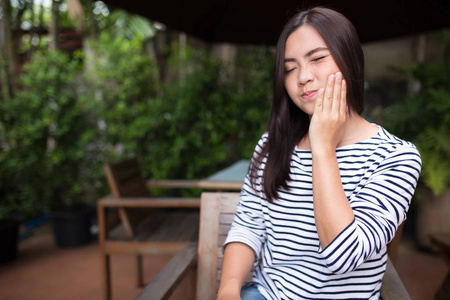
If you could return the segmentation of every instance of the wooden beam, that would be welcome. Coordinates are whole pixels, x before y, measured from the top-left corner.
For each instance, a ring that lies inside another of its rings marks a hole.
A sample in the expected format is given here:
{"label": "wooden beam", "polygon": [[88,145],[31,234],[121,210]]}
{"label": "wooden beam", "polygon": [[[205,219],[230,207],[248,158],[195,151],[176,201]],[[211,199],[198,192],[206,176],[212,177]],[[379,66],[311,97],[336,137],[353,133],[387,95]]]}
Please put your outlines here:
{"label": "wooden beam", "polygon": [[106,197],[99,200],[100,203],[105,207],[132,207],[136,208],[143,207],[166,208],[196,208],[200,207],[200,198],[155,198],[149,197],[126,198],[122,198]]}

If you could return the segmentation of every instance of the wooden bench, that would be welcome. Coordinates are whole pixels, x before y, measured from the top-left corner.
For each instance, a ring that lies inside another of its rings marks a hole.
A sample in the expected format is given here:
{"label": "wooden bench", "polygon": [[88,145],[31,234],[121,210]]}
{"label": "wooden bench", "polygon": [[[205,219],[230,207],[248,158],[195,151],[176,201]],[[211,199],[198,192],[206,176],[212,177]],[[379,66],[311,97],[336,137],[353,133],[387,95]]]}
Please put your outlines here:
{"label": "wooden bench", "polygon": [[[105,166],[105,173],[109,183],[112,195],[104,197],[98,201],[99,246],[101,255],[102,285],[103,299],[111,300],[111,282],[110,255],[117,254],[128,254],[136,256],[137,268],[137,286],[144,286],[143,278],[142,261],[143,255],[148,255],[166,253],[173,254],[177,253],[190,242],[198,240],[200,198],[159,198],[151,197],[148,184],[142,175],[137,159],[133,158],[122,162]],[[152,187],[177,188],[197,188],[197,181],[178,181],[163,181],[161,186],[152,181]]]}
{"label": "wooden bench", "polygon": [[[136,299],[139,300],[159,300],[168,299],[182,278],[192,270],[197,270],[197,276],[196,295],[186,295],[185,299],[193,299],[204,300],[215,299],[220,279],[223,256],[222,253],[222,247],[229,229],[233,220],[236,207],[240,197],[240,193],[202,193],[201,199],[200,222],[200,230],[198,243],[190,243],[183,248],[166,266],[156,277],[153,281],[146,286]],[[408,300],[410,298],[391,261],[388,258],[387,268],[383,280],[381,292],[384,300]],[[252,277],[248,276],[249,281]]]}

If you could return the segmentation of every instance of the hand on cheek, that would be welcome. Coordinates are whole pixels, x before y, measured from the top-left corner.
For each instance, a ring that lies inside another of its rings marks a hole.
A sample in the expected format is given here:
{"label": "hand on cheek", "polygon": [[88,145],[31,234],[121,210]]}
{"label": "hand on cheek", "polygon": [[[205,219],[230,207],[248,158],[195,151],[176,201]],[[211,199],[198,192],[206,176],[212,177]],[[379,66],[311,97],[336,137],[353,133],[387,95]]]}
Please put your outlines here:
{"label": "hand on cheek", "polygon": [[347,119],[347,105],[346,101],[347,85],[340,72],[330,75],[325,88],[319,90],[316,100],[314,112],[311,121],[309,131],[309,136],[311,148],[313,151],[322,149],[327,150],[335,150],[343,135],[343,131],[344,125]]}

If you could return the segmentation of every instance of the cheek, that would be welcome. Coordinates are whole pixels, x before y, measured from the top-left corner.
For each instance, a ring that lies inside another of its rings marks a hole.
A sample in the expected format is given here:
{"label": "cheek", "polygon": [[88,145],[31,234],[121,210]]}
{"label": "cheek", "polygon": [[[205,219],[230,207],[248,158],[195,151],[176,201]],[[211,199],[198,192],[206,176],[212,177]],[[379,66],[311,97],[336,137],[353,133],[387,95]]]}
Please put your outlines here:
{"label": "cheek", "polygon": [[292,80],[287,80],[287,78],[284,82],[285,89],[288,95],[292,98],[294,96],[296,89],[296,84],[293,83]]}
{"label": "cheek", "polygon": [[332,64],[334,65],[330,66],[330,76],[331,74],[335,74],[339,72],[341,72],[342,73],[339,68],[336,64]]}
{"label": "cheek", "polygon": [[287,76],[284,81],[284,85],[286,89],[286,90],[291,91],[295,90],[297,87],[297,82],[294,77],[295,76]]}

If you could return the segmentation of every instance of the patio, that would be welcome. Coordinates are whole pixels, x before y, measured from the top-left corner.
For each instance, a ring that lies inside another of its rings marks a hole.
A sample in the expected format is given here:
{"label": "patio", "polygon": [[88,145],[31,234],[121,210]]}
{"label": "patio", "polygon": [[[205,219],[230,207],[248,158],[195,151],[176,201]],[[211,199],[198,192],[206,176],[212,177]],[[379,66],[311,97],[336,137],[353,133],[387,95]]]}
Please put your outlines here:
{"label": "patio", "polygon": [[[63,249],[55,246],[52,235],[48,226],[43,226],[37,234],[20,244],[18,258],[14,261],[0,266],[0,299],[9,300],[30,300],[51,299],[80,300],[101,299],[100,282],[100,265],[98,244],[95,237],[91,243],[80,247]],[[397,270],[413,300],[433,300],[435,293],[443,281],[448,269],[438,255],[419,251],[415,249],[406,238],[401,244],[396,266]],[[140,288],[135,287],[135,266],[133,257],[124,255],[113,255],[112,263],[113,300],[133,299],[140,292]],[[170,260],[171,256],[159,256],[157,257],[145,257],[144,262],[144,273],[146,281],[150,281],[162,266]],[[175,293],[171,299],[176,300],[183,299],[183,291],[190,287],[186,281]]]}

